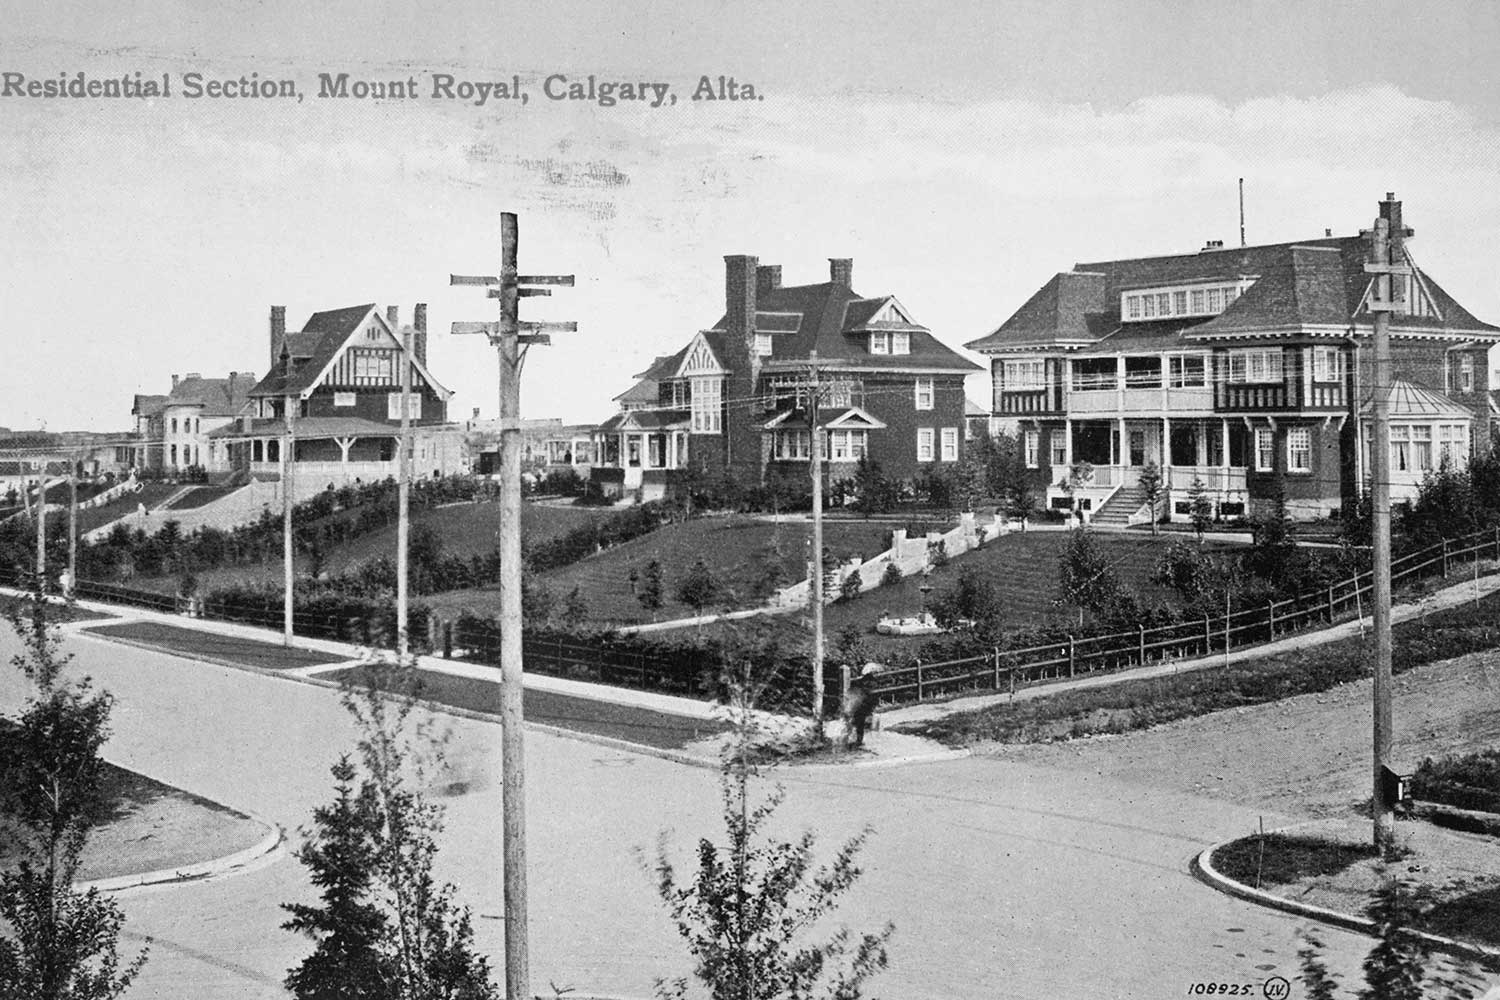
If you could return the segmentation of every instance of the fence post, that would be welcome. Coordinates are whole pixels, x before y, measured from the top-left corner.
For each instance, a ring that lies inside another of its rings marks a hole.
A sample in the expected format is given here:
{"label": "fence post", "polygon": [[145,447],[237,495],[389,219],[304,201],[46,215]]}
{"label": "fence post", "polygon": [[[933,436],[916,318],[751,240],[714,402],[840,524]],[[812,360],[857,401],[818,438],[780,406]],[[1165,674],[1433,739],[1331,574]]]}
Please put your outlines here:
{"label": "fence post", "polygon": [[1139,648],[1139,662],[1143,667],[1146,663],[1146,654],[1145,629],[1143,624],[1138,624]]}
{"label": "fence post", "polygon": [[1268,604],[1268,615],[1269,637],[1274,639],[1275,635],[1276,615],[1275,607],[1276,603],[1273,598]]}
{"label": "fence post", "polygon": [[998,690],[1000,686],[1000,653],[998,645],[992,648],[993,660],[993,689]]}
{"label": "fence post", "polygon": [[916,675],[917,699],[920,703],[924,695],[923,672],[922,661],[919,657],[916,661]]}
{"label": "fence post", "polygon": [[1206,613],[1204,625],[1204,656],[1208,656],[1212,650],[1211,623],[1210,615]]}
{"label": "fence post", "polygon": [[1495,558],[1500,563],[1500,526],[1497,526],[1494,530]]}
{"label": "fence post", "polygon": [[1068,654],[1069,674],[1070,678],[1076,676],[1076,639],[1070,634],[1068,646]]}
{"label": "fence post", "polygon": [[1331,584],[1328,589],[1328,620],[1330,624],[1334,621],[1335,611],[1335,597],[1334,599],[1335,589]]}
{"label": "fence post", "polygon": [[1442,551],[1442,578],[1447,579],[1449,572],[1449,544],[1446,538],[1441,541]]}
{"label": "fence post", "polygon": [[1013,703],[1015,691],[1015,667],[1013,666],[1008,670],[1009,690],[1009,701]]}

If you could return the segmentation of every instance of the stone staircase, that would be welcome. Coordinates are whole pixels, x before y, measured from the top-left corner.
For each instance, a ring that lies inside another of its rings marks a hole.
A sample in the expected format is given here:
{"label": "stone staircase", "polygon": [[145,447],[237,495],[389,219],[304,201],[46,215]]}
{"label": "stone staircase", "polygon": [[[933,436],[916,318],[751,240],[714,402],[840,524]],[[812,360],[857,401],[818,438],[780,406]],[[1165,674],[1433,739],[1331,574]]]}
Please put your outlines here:
{"label": "stone staircase", "polygon": [[1123,529],[1128,526],[1130,517],[1142,508],[1146,502],[1144,494],[1138,485],[1126,485],[1117,490],[1104,505],[1095,512],[1090,523],[1098,527]]}

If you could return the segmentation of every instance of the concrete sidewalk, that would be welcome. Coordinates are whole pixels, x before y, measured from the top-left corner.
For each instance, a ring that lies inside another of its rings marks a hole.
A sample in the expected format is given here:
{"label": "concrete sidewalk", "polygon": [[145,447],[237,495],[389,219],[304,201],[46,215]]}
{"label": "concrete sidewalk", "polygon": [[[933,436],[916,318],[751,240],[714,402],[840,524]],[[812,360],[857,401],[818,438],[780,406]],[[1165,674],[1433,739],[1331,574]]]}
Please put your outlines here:
{"label": "concrete sidewalk", "polygon": [[[933,721],[957,713],[979,710],[1014,701],[1046,697],[1063,692],[1108,686],[1128,681],[1166,676],[1252,660],[1336,641],[1362,634],[1374,626],[1371,617],[1362,617],[1310,632],[1298,633],[1272,642],[1205,657],[1164,661],[1143,667],[1047,683],[1019,689],[1014,694],[1000,693],[956,698],[950,701],[925,703],[881,712],[882,725],[889,726]],[[1411,603],[1394,605],[1392,611],[1393,624],[1417,618],[1471,601],[1500,590],[1500,573],[1440,589]]]}

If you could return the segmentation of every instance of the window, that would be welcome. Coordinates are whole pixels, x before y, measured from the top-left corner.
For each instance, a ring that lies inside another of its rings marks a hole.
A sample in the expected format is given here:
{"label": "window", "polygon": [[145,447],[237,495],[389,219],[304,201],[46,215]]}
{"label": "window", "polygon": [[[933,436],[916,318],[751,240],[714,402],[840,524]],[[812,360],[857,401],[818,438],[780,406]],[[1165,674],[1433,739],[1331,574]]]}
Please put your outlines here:
{"label": "window", "polygon": [[1463,464],[1462,460],[1467,453],[1467,427],[1462,424],[1447,424],[1439,426],[1439,455],[1442,468],[1457,469]]}
{"label": "window", "polygon": [[1227,356],[1228,366],[1228,381],[1232,383],[1273,383],[1283,381],[1282,353],[1279,348],[1230,351]]}
{"label": "window", "polygon": [[1409,425],[1391,425],[1390,430],[1391,454],[1390,462],[1392,471],[1410,471],[1412,467],[1411,440],[1411,429]]}
{"label": "window", "polygon": [[1212,288],[1207,290],[1207,311],[1215,314],[1222,311],[1223,307],[1223,293],[1221,288]]}
{"label": "window", "polygon": [[1046,384],[1045,361],[1038,359],[1019,361],[1004,361],[1002,371],[1002,388],[1007,389],[1027,389],[1044,388]]}
{"label": "window", "polygon": [[940,439],[941,445],[941,460],[945,462],[953,462],[958,460],[958,427],[946,427],[941,429]]}
{"label": "window", "polygon": [[[388,419],[395,420],[401,419],[401,403],[402,393],[387,393],[388,405]],[[413,420],[421,419],[422,413],[422,396],[416,392],[409,396],[408,413],[409,418]]]}
{"label": "window", "polygon": [[171,433],[175,435],[178,431],[178,422],[177,418],[172,418],[171,423]]}
{"label": "window", "polygon": [[930,462],[934,460],[934,428],[918,428],[917,433],[917,461],[922,462]]}
{"label": "window", "polygon": [[177,447],[175,444],[170,446],[170,464],[174,466],[177,464]]}
{"label": "window", "polygon": [[1059,429],[1053,429],[1049,435],[1051,465],[1068,465],[1066,454],[1066,440],[1064,432]]}
{"label": "window", "polygon": [[906,332],[892,332],[879,331],[870,333],[870,353],[880,355],[906,355],[910,353],[910,335]]}
{"label": "window", "polygon": [[1313,355],[1313,380],[1320,382],[1334,382],[1341,381],[1344,376],[1343,355],[1337,347],[1315,347]]}
{"label": "window", "polygon": [[1155,318],[1157,313],[1156,306],[1157,301],[1155,296],[1149,294],[1142,297],[1144,309],[1143,314],[1143,318],[1150,319]]}
{"label": "window", "polygon": [[373,326],[367,329],[365,340],[372,342],[378,342],[380,339],[380,332],[378,326]]}
{"label": "window", "polygon": [[765,333],[757,332],[755,335],[755,350],[757,355],[762,357],[771,355],[773,352],[773,342],[771,333]]}
{"label": "window", "polygon": [[723,382],[721,376],[697,376],[692,379],[691,400],[691,430],[695,433],[720,433],[722,429],[722,392]]}
{"label": "window", "polygon": [[1175,315],[1186,315],[1188,312],[1188,293],[1185,291],[1176,291],[1172,293],[1173,297],[1173,310]]}
{"label": "window", "polygon": [[1474,365],[1473,356],[1465,355],[1461,357],[1459,366],[1460,376],[1460,392],[1472,392],[1474,388]]}
{"label": "window", "polygon": [[825,393],[823,402],[825,407],[834,408],[853,407],[856,393],[856,381],[848,379],[840,379],[829,383]]}
{"label": "window", "polygon": [[808,432],[804,430],[778,431],[773,433],[773,457],[778,460],[807,461],[810,457],[810,438]]}
{"label": "window", "polygon": [[391,352],[382,351],[376,352],[363,351],[355,353],[354,364],[355,379],[389,383],[393,380],[393,357]]}
{"label": "window", "polygon": [[867,455],[867,430],[833,430],[828,433],[829,445],[830,461],[857,461]]}
{"label": "window", "polygon": [[690,401],[690,382],[686,379],[678,379],[670,382],[667,395],[670,405],[675,409],[688,409]]}
{"label": "window", "polygon": [[663,454],[664,438],[657,435],[653,435],[648,438],[648,467],[659,468],[664,464]]}
{"label": "window", "polygon": [[[1184,287],[1144,290],[1123,294],[1121,300],[1121,315],[1123,320],[1132,321],[1164,318],[1214,315],[1230,307],[1243,291],[1242,284],[1237,284],[1212,287]],[[1241,282],[1252,280],[1247,278]]]}
{"label": "window", "polygon": [[1039,466],[1039,430],[1029,430],[1025,432],[1024,447],[1024,456],[1026,467],[1035,468]]}
{"label": "window", "polygon": [[356,405],[356,394],[352,392],[336,392],[334,395],[334,407],[352,407]]}
{"label": "window", "polygon": [[1432,469],[1432,449],[1433,429],[1431,425],[1412,425],[1412,459],[1414,469],[1425,471]]}
{"label": "window", "polygon": [[1303,427],[1289,429],[1287,437],[1288,460],[1287,471],[1296,472],[1306,472],[1311,471],[1311,432],[1309,428]]}
{"label": "window", "polygon": [[1127,388],[1153,389],[1162,387],[1162,364],[1159,357],[1125,357],[1125,384]]}
{"label": "window", "polygon": [[1137,295],[1131,295],[1126,298],[1127,306],[1127,314],[1129,319],[1140,319],[1142,314],[1141,296]]}
{"label": "window", "polygon": [[1274,432],[1269,429],[1257,429],[1255,433],[1256,453],[1256,465],[1257,471],[1274,471]]}
{"label": "window", "polygon": [[627,464],[632,467],[639,467],[641,464],[641,453],[640,440],[638,436],[632,436],[627,439]]}
{"label": "window", "polygon": [[1190,296],[1190,308],[1192,313],[1197,314],[1205,313],[1205,292],[1201,289],[1196,289],[1191,291]]}
{"label": "window", "polygon": [[934,406],[934,380],[930,378],[917,378],[915,382],[915,410],[932,410]]}
{"label": "window", "polygon": [[1158,314],[1163,317],[1171,315],[1171,297],[1170,293],[1157,293],[1156,300]]}
{"label": "window", "polygon": [[1206,387],[1206,370],[1205,357],[1198,355],[1174,355],[1169,358],[1170,388]]}

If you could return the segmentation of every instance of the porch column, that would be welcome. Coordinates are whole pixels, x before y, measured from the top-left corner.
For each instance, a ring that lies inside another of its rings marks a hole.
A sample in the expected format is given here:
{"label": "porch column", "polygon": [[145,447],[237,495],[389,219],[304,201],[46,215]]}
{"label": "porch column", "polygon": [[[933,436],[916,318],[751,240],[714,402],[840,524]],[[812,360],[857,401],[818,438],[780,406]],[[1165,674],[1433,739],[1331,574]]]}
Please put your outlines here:
{"label": "porch column", "polygon": [[672,432],[666,432],[665,437],[666,468],[676,468],[676,435]]}
{"label": "porch column", "polygon": [[1162,421],[1161,446],[1161,460],[1160,464],[1163,474],[1164,485],[1169,489],[1171,482],[1170,472],[1171,466],[1170,436],[1171,432],[1170,418],[1163,416]]}
{"label": "porch column", "polygon": [[1128,429],[1126,418],[1122,416],[1118,420],[1119,427],[1118,440],[1118,453],[1113,464],[1117,465],[1123,468],[1128,467],[1130,462]]}
{"label": "porch column", "polygon": [[336,443],[340,449],[341,453],[341,464],[347,464],[349,452],[355,439],[351,437],[349,438],[335,438]]}
{"label": "porch column", "polygon": [[[1126,378],[1126,364],[1125,359],[1123,355],[1116,357],[1117,370],[1116,375],[1117,383],[1116,387],[1117,399],[1117,409],[1123,412],[1125,408]],[[1122,440],[1122,448],[1125,445]]]}
{"label": "porch column", "polygon": [[1227,490],[1230,479],[1230,471],[1231,466],[1229,432],[1229,422],[1226,418],[1221,420],[1221,435],[1222,439],[1221,462],[1221,477],[1220,486],[1221,490]]}
{"label": "porch column", "polygon": [[1065,418],[1064,425],[1064,464],[1070,468],[1073,464],[1073,421],[1069,418]]}

